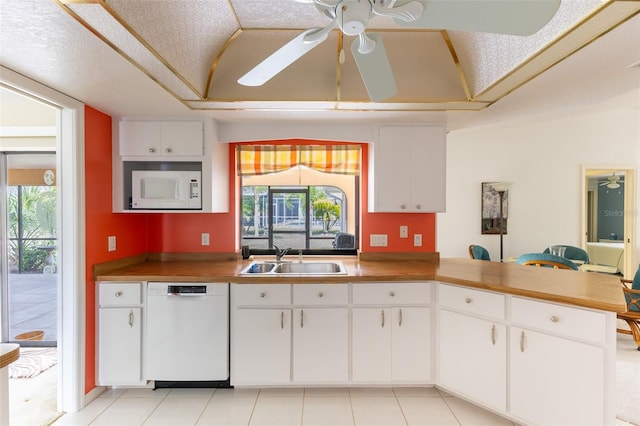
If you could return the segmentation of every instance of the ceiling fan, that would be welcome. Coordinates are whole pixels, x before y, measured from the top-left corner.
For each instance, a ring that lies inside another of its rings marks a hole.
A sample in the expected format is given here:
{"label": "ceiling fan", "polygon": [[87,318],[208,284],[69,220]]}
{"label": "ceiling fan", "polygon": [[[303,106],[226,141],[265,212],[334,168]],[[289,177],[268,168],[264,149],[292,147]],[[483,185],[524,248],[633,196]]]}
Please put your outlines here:
{"label": "ceiling fan", "polygon": [[617,189],[625,182],[621,178],[613,173],[612,176],[608,176],[606,181],[598,181],[600,182],[600,186],[605,186],[610,189]]}
{"label": "ceiling fan", "polygon": [[[320,13],[332,20],[326,27],[308,29],[273,53],[239,79],[238,83],[247,86],[260,86],[327,39],[330,32],[337,27],[345,36],[357,36],[350,47],[371,101],[381,101],[394,95],[397,91],[394,77],[380,34],[366,32],[369,20],[378,16],[391,17],[397,25],[416,28],[454,30],[476,32],[488,32],[524,36],[535,33],[553,18],[562,0],[294,0],[301,3],[313,3]],[[340,61],[344,62],[344,51],[340,52]]]}

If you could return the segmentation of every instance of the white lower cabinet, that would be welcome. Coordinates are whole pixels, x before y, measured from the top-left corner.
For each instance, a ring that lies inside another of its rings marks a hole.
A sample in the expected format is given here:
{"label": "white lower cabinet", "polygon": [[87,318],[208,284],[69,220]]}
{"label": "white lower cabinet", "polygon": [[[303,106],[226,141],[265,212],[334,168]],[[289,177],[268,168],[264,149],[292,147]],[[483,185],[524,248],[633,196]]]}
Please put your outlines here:
{"label": "white lower cabinet", "polygon": [[507,416],[522,424],[551,425],[590,425],[615,423],[615,313],[576,307],[441,283],[439,287],[438,344],[439,359],[437,383],[449,391]]}
{"label": "white lower cabinet", "polygon": [[142,283],[114,283],[100,282],[98,286],[98,316],[97,339],[97,385],[106,386],[125,385],[140,385],[146,383],[142,378]]}
{"label": "white lower cabinet", "polygon": [[506,410],[507,374],[506,360],[507,356],[507,330],[504,324],[442,309],[439,320],[439,384],[448,388],[453,389],[470,398],[502,411]]}
{"label": "white lower cabinet", "polygon": [[588,344],[572,341],[567,339],[517,327],[511,327],[510,340],[510,374],[511,414],[517,418],[524,419],[530,424],[549,425],[585,425],[608,424],[604,417],[603,404],[605,387],[603,370],[604,364],[604,352],[602,348]]}
{"label": "white lower cabinet", "polygon": [[430,320],[431,312],[429,307],[399,307],[395,308],[354,308],[352,313],[353,319],[353,340],[352,344],[353,358],[352,377],[354,382],[379,382],[430,383],[431,377],[431,343]]}
{"label": "white lower cabinet", "polygon": [[355,285],[353,291],[352,330],[352,380],[357,383],[406,383],[427,384],[432,383],[432,351],[431,310],[429,306],[431,295],[430,283],[376,283]]}
{"label": "white lower cabinet", "polygon": [[231,377],[235,384],[282,384],[290,382],[291,344],[291,309],[237,309],[234,316],[234,332],[232,342]]}
{"label": "white lower cabinet", "polygon": [[349,320],[347,308],[302,308],[294,309],[293,334],[293,381],[303,383],[342,383],[348,381],[349,341]]}

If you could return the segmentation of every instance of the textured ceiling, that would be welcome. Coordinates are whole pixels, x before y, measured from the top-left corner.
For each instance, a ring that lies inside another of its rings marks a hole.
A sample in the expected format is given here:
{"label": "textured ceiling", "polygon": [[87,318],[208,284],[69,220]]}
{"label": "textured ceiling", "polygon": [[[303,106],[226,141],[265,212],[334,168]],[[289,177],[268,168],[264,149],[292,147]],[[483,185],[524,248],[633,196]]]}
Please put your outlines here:
{"label": "textured ceiling", "polygon": [[[624,74],[621,68],[640,60],[638,32],[627,23],[639,20],[640,0],[564,0],[551,22],[534,35],[524,37],[434,29],[409,30],[398,27],[392,20],[376,16],[370,20],[369,30],[381,33],[397,83],[398,94],[382,102],[371,103],[349,51],[352,39],[334,30],[326,41],[262,87],[242,87],[235,80],[306,28],[326,26],[329,21],[314,5],[284,0],[4,0],[0,1],[0,64],[115,115],[164,115],[205,114],[224,119],[240,112],[273,112],[287,118],[309,117],[309,112],[335,113],[344,111],[377,113],[398,112],[429,113],[483,111],[515,93],[525,93],[533,81],[552,81],[555,86],[547,91],[529,88],[526,108],[552,103],[555,96],[563,96],[568,104],[594,90],[610,91],[611,97],[639,87],[637,75]],[[608,62],[583,58],[579,53],[597,51],[597,55],[610,56]],[[601,39],[610,39],[621,30],[625,30],[615,46],[610,43],[596,49]],[[343,42],[348,56],[343,66],[337,61],[338,52]],[[565,62],[582,67],[578,76],[575,67],[562,72]],[[603,85],[602,77],[609,75],[621,78]],[[562,73],[562,82],[551,77]],[[503,113],[512,110],[506,103]],[[624,45],[626,58],[620,55]],[[563,87],[574,91],[557,91]]]}
{"label": "textured ceiling", "polygon": [[[259,62],[307,28],[325,26],[331,21],[312,5],[289,0],[208,0],[192,1],[70,0],[60,2],[61,7],[176,97],[194,108],[252,108],[255,102],[263,102],[262,107],[342,108],[353,102],[359,108],[390,108],[393,103],[419,109],[482,109],[532,78],[589,41],[601,28],[588,31],[592,18],[605,11],[600,0],[565,1],[549,24],[536,33],[528,37],[437,30],[417,30],[398,27],[390,18],[374,16],[369,23],[369,30],[381,33],[398,87],[398,94],[376,105],[369,102],[368,95],[348,47],[353,39],[333,30],[329,39],[260,87],[244,87],[236,81]],[[621,12],[610,13],[605,26],[615,25],[635,11],[620,5]],[[338,62],[338,53],[343,43],[348,57],[343,66]],[[581,33],[568,42],[562,39],[572,32]],[[548,56],[547,60],[534,60],[540,54]]]}

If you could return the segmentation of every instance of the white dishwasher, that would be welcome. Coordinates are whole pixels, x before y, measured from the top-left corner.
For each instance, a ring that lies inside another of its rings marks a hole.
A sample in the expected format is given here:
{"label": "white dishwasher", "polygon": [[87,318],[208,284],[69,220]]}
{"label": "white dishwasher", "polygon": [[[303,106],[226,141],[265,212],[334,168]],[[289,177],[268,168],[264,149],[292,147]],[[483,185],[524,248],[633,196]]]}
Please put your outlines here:
{"label": "white dishwasher", "polygon": [[144,353],[144,374],[146,379],[156,381],[156,387],[196,387],[207,386],[222,387],[229,383],[229,283],[179,283],[149,282],[147,298],[147,326]]}

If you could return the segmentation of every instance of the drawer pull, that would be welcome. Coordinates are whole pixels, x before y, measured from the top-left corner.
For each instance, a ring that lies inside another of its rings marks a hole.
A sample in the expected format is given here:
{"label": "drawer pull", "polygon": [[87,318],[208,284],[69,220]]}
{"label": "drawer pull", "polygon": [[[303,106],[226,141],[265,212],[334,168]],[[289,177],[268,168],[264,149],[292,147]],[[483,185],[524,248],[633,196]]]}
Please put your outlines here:
{"label": "drawer pull", "polygon": [[300,317],[300,327],[303,328],[304,326],[304,312],[305,311],[301,310]]}
{"label": "drawer pull", "polygon": [[319,298],[325,297],[324,296],[323,292],[319,292],[318,295]]}
{"label": "drawer pull", "polygon": [[472,303],[473,300],[471,300],[473,299],[468,297],[464,299],[465,303],[470,304],[468,303]]}
{"label": "drawer pull", "polygon": [[422,207],[421,204],[417,204],[419,205],[416,205],[416,207],[419,211]]}
{"label": "drawer pull", "polygon": [[392,290],[389,294],[390,297],[395,297],[395,292],[393,291]]}
{"label": "drawer pull", "polygon": [[129,324],[131,328],[133,327],[134,319],[134,315],[132,309],[129,314]]}
{"label": "drawer pull", "polygon": [[384,328],[385,324],[385,319],[384,310],[381,310],[381,327]]}
{"label": "drawer pull", "polygon": [[520,342],[520,346],[521,352],[524,352],[525,348],[525,333],[523,330],[521,333]]}
{"label": "drawer pull", "polygon": [[403,313],[401,307],[399,310],[399,321],[398,326],[400,327],[402,326],[403,318]]}
{"label": "drawer pull", "polygon": [[281,311],[281,329],[284,329],[284,311]]}
{"label": "drawer pull", "polygon": [[400,207],[402,208],[400,209],[404,209],[402,210],[406,209],[406,205],[404,204],[403,203]]}
{"label": "drawer pull", "polygon": [[264,292],[260,293],[260,297],[263,298],[267,297],[266,296],[266,294],[267,293]]}
{"label": "drawer pull", "polygon": [[155,152],[155,148],[149,148],[149,153],[154,153]]}
{"label": "drawer pull", "polygon": [[492,329],[491,336],[492,343],[495,347],[496,341],[496,327],[495,325],[496,324],[492,325]]}
{"label": "drawer pull", "polygon": [[172,151],[172,149],[170,148],[166,148],[165,151],[167,153],[171,153]]}
{"label": "drawer pull", "polygon": [[118,291],[115,293],[115,297],[120,297],[122,295],[122,291]]}
{"label": "drawer pull", "polygon": [[553,314],[550,318],[550,321],[554,323],[559,322],[559,317],[558,317],[554,315]]}

